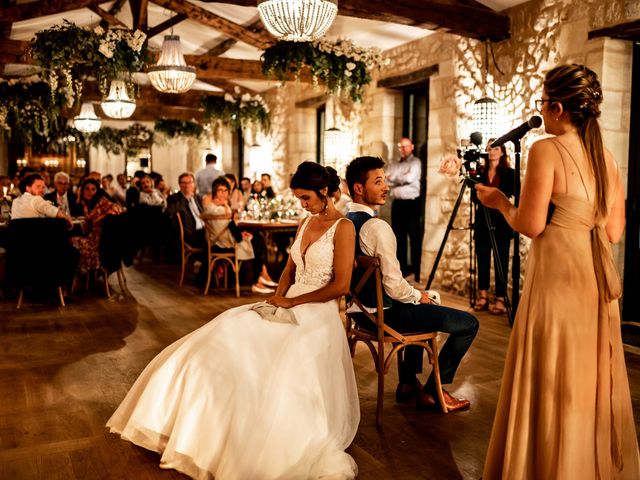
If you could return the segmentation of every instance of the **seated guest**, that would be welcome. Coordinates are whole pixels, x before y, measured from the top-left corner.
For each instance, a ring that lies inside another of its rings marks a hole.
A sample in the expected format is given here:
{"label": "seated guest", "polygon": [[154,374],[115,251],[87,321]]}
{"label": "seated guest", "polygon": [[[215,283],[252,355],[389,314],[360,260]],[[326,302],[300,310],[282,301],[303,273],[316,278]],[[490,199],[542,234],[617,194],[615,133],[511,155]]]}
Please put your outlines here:
{"label": "seated guest", "polygon": [[263,197],[267,194],[264,191],[263,185],[259,180],[255,180],[252,185],[251,191],[252,197],[257,198]]}
{"label": "seated guest", "polygon": [[[426,291],[414,289],[403,277],[396,254],[396,238],[390,225],[383,220],[375,217],[375,210],[385,203],[389,188],[385,182],[384,161],[376,157],[357,157],[346,168],[346,178],[352,200],[347,217],[354,223],[356,230],[356,255],[365,255],[379,258],[386,305],[390,305],[384,315],[386,324],[401,333],[438,331],[448,333],[448,338],[438,357],[442,384],[451,384],[459,364],[475,338],[478,328],[478,321],[469,313],[433,304]],[[409,346],[398,355],[399,377],[400,383],[396,391],[396,401],[403,402],[415,398],[417,408],[434,408],[438,406],[433,371],[423,388],[416,376],[422,371],[423,349],[416,346]],[[445,404],[450,411],[467,408],[471,403],[467,400],[455,398],[443,389]],[[356,314],[353,319],[364,328],[375,330],[376,326],[363,314]],[[360,281],[361,275],[356,269],[352,278],[353,286]],[[364,303],[366,307],[375,309],[375,301]],[[348,311],[355,312],[361,311],[353,304]]]}
{"label": "seated guest", "polygon": [[114,196],[115,190],[113,186],[113,175],[109,174],[108,174],[103,177],[102,176],[101,185],[103,190],[108,194],[111,199],[114,199]]}
{"label": "seated guest", "polygon": [[233,212],[241,212],[244,207],[244,200],[242,191],[238,188],[238,184],[237,177],[232,173],[228,173],[224,175],[228,182],[230,186],[229,201],[230,206]]}
{"label": "seated guest", "polygon": [[243,204],[246,208],[248,201],[251,197],[252,184],[251,180],[247,177],[243,177],[240,181],[240,189],[242,193],[243,199]]}
{"label": "seated guest", "polygon": [[137,170],[131,180],[129,188],[126,190],[125,201],[127,209],[131,209],[137,207],[139,203],[141,186],[140,181],[146,174],[143,170]]}
{"label": "seated guest", "polygon": [[12,202],[11,219],[32,218],[42,218],[46,217],[55,218],[64,218],[71,228],[72,224],[70,216],[59,208],[43,198],[45,189],[45,183],[42,177],[38,174],[31,174],[23,178],[20,184],[20,190],[22,194]]}
{"label": "seated guest", "polygon": [[145,205],[153,207],[160,207],[164,210],[166,207],[166,198],[159,190],[155,188],[154,180],[148,175],[141,178],[140,182],[139,205]]}
{"label": "seated guest", "polygon": [[[30,218],[64,218],[71,229],[72,225],[71,217],[49,201],[43,198],[45,188],[43,178],[38,174],[29,174],[20,181],[20,188],[22,195],[14,199],[12,205],[11,216],[12,220],[16,220]],[[78,266],[79,256],[78,251],[69,244],[60,255],[67,259],[64,263],[65,272],[63,274],[67,291],[70,291],[74,276]]]}
{"label": "seated guest", "polygon": [[113,188],[113,197],[115,201],[122,205],[126,205],[127,178],[125,174],[118,174],[116,178],[116,183]]}
{"label": "seated guest", "polygon": [[271,199],[275,198],[276,195],[272,187],[271,179],[271,175],[267,173],[263,173],[262,175],[261,173],[261,181],[264,193],[262,194],[267,197],[265,198]]}
{"label": "seated guest", "polygon": [[78,216],[82,214],[82,211],[77,202],[77,197],[70,192],[70,178],[67,173],[60,171],[54,175],[54,191],[44,195],[44,199],[49,201],[63,212],[73,216]]}
{"label": "seated guest", "polygon": [[83,230],[84,236],[76,237],[72,239],[74,246],[79,250],[81,255],[80,262],[80,270],[85,272],[100,267],[100,260],[98,247],[103,223],[106,216],[111,215],[118,215],[122,213],[122,208],[108,200],[98,181],[92,178],[87,178],[80,188],[81,204],[83,209],[84,217]]}
{"label": "seated guest", "polygon": [[[221,252],[228,251],[235,251],[235,245],[239,238],[235,238],[229,225],[233,217],[233,213],[228,203],[229,191],[229,184],[223,175],[212,182],[212,193],[207,195],[203,199],[203,210],[202,217],[210,227],[209,236],[216,241],[214,248]],[[271,278],[266,268],[266,248],[264,241],[260,235],[254,235],[251,239],[251,243],[254,250],[254,259],[252,263],[254,282],[251,290],[256,293],[274,293],[276,284]],[[242,236],[248,236],[243,231]]]}
{"label": "seated guest", "polygon": [[195,178],[192,173],[186,172],[179,175],[179,185],[180,191],[174,194],[170,195],[167,201],[167,207],[165,212],[173,222],[174,226],[177,225],[176,214],[180,213],[184,231],[185,242],[194,247],[203,247],[206,245],[204,221],[199,217],[203,209],[201,200],[195,193]]}

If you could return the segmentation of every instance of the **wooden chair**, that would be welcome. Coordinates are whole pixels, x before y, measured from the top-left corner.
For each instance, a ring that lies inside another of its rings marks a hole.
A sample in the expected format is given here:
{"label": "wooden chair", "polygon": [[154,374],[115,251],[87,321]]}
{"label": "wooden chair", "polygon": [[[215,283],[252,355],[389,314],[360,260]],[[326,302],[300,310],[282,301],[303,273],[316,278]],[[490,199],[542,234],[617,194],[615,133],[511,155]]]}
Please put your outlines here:
{"label": "wooden chair", "polygon": [[215,236],[209,224],[205,223],[207,242],[207,280],[203,295],[207,295],[210,285],[212,272],[217,262],[221,261],[225,267],[224,286],[227,289],[227,269],[230,266],[235,275],[235,283],[236,297],[240,297],[240,285],[239,278],[241,261],[238,260],[235,252],[220,252],[213,250],[219,237],[229,231],[227,226]]}
{"label": "wooden chair", "polygon": [[[358,325],[353,316],[361,313],[347,313],[346,330],[352,357],[355,353],[355,348],[358,341],[363,342],[369,349],[372,355],[378,376],[376,425],[381,426],[382,422],[384,383],[384,375],[388,372],[390,365],[398,352],[410,345],[416,345],[425,349],[428,355],[429,362],[433,367],[433,373],[435,377],[437,395],[443,412],[448,413],[443,396],[439,370],[437,332],[403,334],[386,325],[384,321],[383,295],[382,278],[379,259],[374,257],[358,256],[356,260],[356,269],[364,271],[363,275],[355,287],[350,290],[349,294],[348,303],[357,305],[365,316],[378,327],[376,331],[369,330]],[[363,289],[373,274],[375,282],[376,312],[372,313],[367,311],[360,299]],[[390,344],[392,349],[385,355],[385,344]]]}
{"label": "wooden chair", "polygon": [[183,285],[186,269],[189,259],[193,254],[200,253],[204,254],[204,249],[198,247],[194,247],[190,245],[185,241],[184,230],[181,214],[178,212],[176,215],[178,220],[179,232],[180,236],[181,252],[181,274],[179,284],[181,288]]}

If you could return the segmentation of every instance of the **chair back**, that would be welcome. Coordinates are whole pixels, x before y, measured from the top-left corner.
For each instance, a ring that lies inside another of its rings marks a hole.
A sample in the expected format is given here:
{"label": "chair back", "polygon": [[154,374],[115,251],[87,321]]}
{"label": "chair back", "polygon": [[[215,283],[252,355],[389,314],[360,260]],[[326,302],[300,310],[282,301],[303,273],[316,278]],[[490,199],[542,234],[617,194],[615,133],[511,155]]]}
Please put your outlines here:
{"label": "chair back", "polygon": [[117,271],[121,268],[121,262],[128,266],[132,265],[136,252],[136,244],[135,240],[131,235],[132,228],[130,215],[126,212],[119,215],[108,215],[104,218],[102,228],[100,233],[98,247],[102,266],[110,273]]}
{"label": "chair back", "polygon": [[56,288],[62,286],[65,280],[65,266],[64,262],[69,260],[64,253],[69,244],[69,232],[66,221],[61,218],[28,218],[11,220],[9,226],[6,266],[7,283],[17,288],[21,289],[27,286]]}
{"label": "chair back", "polygon": [[[384,336],[384,303],[382,283],[382,277],[380,269],[380,262],[379,258],[370,256],[358,255],[355,260],[355,269],[363,273],[357,282],[350,289],[348,301],[358,306],[361,311],[377,328],[379,335]],[[375,294],[376,312],[374,313],[367,310],[360,297],[364,293],[363,289],[369,283],[371,277],[373,277],[375,288]],[[382,341],[382,336],[378,339]]]}
{"label": "chair back", "polygon": [[176,212],[176,217],[178,222],[179,232],[180,242],[181,246],[181,250],[184,251],[186,243],[185,241],[184,228],[181,214],[180,212]]}

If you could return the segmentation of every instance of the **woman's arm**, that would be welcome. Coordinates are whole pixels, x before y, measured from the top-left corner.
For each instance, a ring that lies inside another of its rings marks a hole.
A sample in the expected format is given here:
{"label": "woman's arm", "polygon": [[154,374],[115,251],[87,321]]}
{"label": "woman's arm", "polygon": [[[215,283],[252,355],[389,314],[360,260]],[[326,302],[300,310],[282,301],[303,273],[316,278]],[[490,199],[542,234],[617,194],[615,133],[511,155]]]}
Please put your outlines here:
{"label": "woman's arm", "polygon": [[333,260],[334,276],[333,280],[323,287],[317,290],[296,297],[286,298],[277,295],[266,300],[271,304],[288,308],[301,304],[315,302],[324,302],[338,298],[348,293],[349,289],[354,262],[355,250],[355,229],[352,223],[340,220],[337,220],[341,223],[336,228],[336,232],[334,238],[334,258]]}
{"label": "woman's arm", "polygon": [[502,191],[495,188],[479,185],[475,187],[480,200],[486,207],[498,209],[512,228],[520,233],[533,239],[543,232],[546,226],[546,220],[554,182],[554,169],[549,161],[558,155],[550,140],[543,140],[534,144],[529,152],[527,170],[523,186],[519,208],[512,205]]}
{"label": "woman's arm", "polygon": [[615,194],[614,199],[605,228],[608,238],[611,243],[617,243],[621,238],[625,225],[625,203],[623,186],[621,177],[617,166],[610,153],[607,150],[606,154],[608,158],[610,166],[614,166],[615,170],[615,174],[611,176],[613,181],[609,181],[610,188],[614,188]]}

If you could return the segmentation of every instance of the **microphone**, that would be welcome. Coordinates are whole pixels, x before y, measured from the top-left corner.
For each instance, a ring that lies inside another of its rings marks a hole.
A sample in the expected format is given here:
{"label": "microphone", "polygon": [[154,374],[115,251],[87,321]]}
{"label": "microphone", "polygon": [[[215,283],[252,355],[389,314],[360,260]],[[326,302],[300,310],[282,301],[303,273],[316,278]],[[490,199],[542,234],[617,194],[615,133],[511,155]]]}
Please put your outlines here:
{"label": "microphone", "polygon": [[518,140],[524,136],[531,129],[540,127],[542,124],[542,118],[536,115],[532,117],[526,122],[515,128],[510,131],[496,140],[491,144],[491,148],[499,147],[507,142],[511,141]]}

